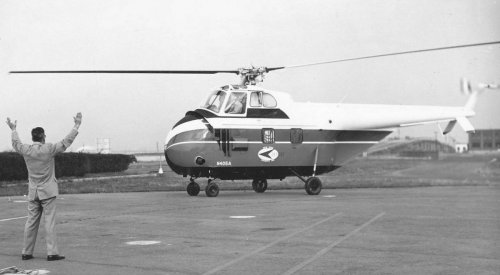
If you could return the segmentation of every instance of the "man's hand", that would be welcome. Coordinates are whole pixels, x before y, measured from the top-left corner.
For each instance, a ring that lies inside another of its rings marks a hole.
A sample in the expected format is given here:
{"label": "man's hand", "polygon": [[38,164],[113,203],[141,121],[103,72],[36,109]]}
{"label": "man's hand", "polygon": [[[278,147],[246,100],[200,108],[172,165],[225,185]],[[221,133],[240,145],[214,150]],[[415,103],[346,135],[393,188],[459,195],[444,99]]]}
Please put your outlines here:
{"label": "man's hand", "polygon": [[76,115],[76,117],[74,117],[74,120],[75,126],[74,126],[77,130],[80,126],[82,121],[82,115],[79,111]]}
{"label": "man's hand", "polygon": [[12,131],[16,130],[17,124],[17,119],[13,124],[12,122],[9,117],[8,119],[7,117],[7,121],[6,121],[8,126],[9,126]]}

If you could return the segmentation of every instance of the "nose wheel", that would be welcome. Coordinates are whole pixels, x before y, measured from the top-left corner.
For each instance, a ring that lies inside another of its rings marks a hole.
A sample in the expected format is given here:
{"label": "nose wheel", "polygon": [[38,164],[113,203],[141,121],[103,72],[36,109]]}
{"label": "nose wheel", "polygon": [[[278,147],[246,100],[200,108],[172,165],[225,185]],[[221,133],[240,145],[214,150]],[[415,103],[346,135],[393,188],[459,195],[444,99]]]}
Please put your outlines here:
{"label": "nose wheel", "polygon": [[208,182],[207,187],[206,185],[205,192],[207,197],[214,197],[218,196],[219,192],[219,188],[217,184],[213,182],[209,178]]}
{"label": "nose wheel", "polygon": [[200,187],[198,183],[196,183],[192,178],[190,182],[187,186],[187,193],[191,196],[196,196],[198,195],[200,191]]}
{"label": "nose wheel", "polygon": [[[205,191],[207,197],[214,197],[218,196],[219,192],[219,188],[217,184],[210,179],[209,178]],[[191,179],[189,184],[187,186],[187,190],[186,188],[187,193],[191,196],[196,196],[199,194],[200,190],[201,189],[199,184],[192,179]]]}

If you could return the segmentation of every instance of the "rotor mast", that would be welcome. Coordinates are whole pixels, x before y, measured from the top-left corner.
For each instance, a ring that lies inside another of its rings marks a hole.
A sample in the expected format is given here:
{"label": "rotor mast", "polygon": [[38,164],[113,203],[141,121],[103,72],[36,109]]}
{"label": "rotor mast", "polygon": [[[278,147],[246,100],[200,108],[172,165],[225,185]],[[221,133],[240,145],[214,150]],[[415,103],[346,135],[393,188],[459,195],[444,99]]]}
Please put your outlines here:
{"label": "rotor mast", "polygon": [[238,74],[240,77],[240,85],[246,86],[247,85],[254,85],[258,82],[263,82],[264,78],[264,74],[268,72],[266,67],[260,67],[258,68],[252,67],[250,68],[239,68],[238,70]]}
{"label": "rotor mast", "polygon": [[274,67],[270,68],[266,67],[259,67],[257,68],[252,66],[251,68],[239,68],[238,71],[238,76],[239,74],[241,80],[240,85],[255,85],[259,82],[263,82],[265,74],[271,71],[286,68],[284,67]]}

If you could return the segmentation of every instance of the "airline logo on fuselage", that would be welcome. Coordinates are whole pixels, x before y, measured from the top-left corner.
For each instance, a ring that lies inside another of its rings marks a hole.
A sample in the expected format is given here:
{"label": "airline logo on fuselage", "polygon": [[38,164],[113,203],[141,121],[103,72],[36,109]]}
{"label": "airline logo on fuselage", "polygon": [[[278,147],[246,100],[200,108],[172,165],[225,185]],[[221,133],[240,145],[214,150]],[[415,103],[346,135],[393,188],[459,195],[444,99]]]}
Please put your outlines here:
{"label": "airline logo on fuselage", "polygon": [[277,159],[279,155],[279,152],[275,149],[272,147],[264,147],[258,152],[258,156],[262,162],[271,162]]}

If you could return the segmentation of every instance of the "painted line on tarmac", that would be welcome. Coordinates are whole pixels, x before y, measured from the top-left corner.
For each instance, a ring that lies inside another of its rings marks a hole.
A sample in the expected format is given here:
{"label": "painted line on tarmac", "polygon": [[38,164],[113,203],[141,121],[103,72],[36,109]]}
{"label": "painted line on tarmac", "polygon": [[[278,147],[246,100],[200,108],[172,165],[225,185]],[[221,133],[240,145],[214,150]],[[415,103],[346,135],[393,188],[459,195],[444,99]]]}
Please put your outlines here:
{"label": "painted line on tarmac", "polygon": [[228,218],[237,219],[249,219],[257,217],[255,216],[231,216]]}
{"label": "painted line on tarmac", "polygon": [[126,242],[127,245],[138,245],[143,246],[148,245],[152,245],[161,243],[161,241],[129,241],[131,242]]}
{"label": "painted line on tarmac", "polygon": [[328,252],[333,248],[360,231],[364,228],[368,226],[375,221],[385,215],[385,212],[382,212],[365,223],[359,227],[355,229],[343,237],[332,243],[328,246],[320,251],[312,257],[306,260],[292,268],[284,273],[282,274],[284,275],[288,275],[293,274],[305,267],[307,265],[311,263]]}
{"label": "painted line on tarmac", "polygon": [[29,216],[24,216],[22,217],[9,218],[5,219],[0,219],[0,222],[14,220],[26,218]]}
{"label": "painted line on tarmac", "polygon": [[203,275],[207,275],[216,273],[221,270],[234,264],[242,260],[252,256],[278,243],[286,240],[298,234],[306,231],[314,227],[330,220],[341,215],[341,213],[338,213],[315,223],[299,230],[288,235],[278,239],[249,253],[217,267],[205,273],[203,273]]}

